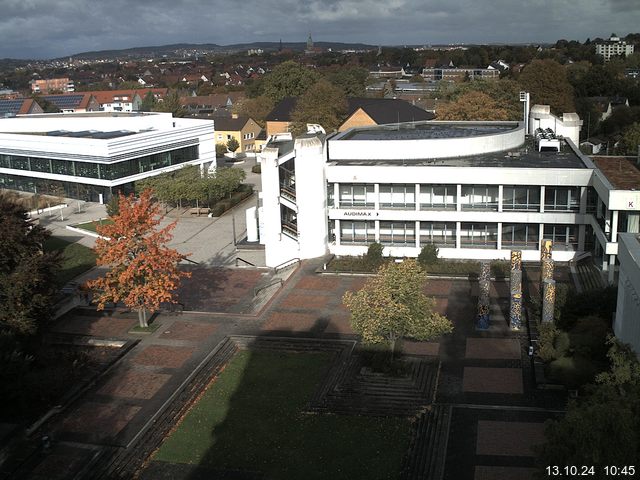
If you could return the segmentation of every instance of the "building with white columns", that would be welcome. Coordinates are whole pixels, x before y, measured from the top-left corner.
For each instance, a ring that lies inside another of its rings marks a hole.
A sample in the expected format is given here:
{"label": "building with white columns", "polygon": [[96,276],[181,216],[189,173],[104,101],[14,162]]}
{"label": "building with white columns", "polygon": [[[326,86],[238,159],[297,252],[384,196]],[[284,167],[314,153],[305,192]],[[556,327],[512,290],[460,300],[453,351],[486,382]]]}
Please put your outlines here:
{"label": "building with white columns", "polygon": [[640,236],[632,233],[620,233],[618,254],[620,265],[618,283],[618,294],[616,312],[613,328],[616,337],[623,342],[631,345],[636,353],[640,356]]}
{"label": "building with white columns", "polygon": [[[570,138],[544,132],[544,136],[526,136],[523,124],[515,122],[431,122],[357,128],[328,137],[307,135],[302,138],[272,140],[259,158],[262,163],[262,206],[260,210],[261,242],[265,244],[267,265],[274,266],[293,258],[312,258],[328,253],[339,255],[361,255],[374,240],[384,244],[384,254],[398,257],[417,256],[424,244],[435,243],[441,257],[455,259],[508,259],[512,249],[522,250],[524,261],[539,260],[541,239],[554,241],[553,258],[558,261],[570,261],[585,252],[593,252],[602,268],[610,271],[612,282],[617,250],[617,232],[638,230],[640,189],[617,188],[597,165],[581,153]],[[568,133],[579,124],[579,119],[565,115],[570,123]]]}

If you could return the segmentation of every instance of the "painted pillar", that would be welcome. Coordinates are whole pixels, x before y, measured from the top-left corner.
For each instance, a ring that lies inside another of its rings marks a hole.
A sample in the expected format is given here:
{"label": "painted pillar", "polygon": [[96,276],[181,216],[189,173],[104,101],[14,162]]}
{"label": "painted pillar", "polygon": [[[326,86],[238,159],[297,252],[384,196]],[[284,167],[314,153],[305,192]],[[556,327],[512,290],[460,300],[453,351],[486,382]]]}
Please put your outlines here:
{"label": "painted pillar", "polygon": [[542,322],[550,323],[554,321],[555,295],[556,297],[556,284],[555,280],[551,279],[545,279],[543,283],[543,293],[542,316]]}
{"label": "painted pillar", "polygon": [[490,300],[489,296],[490,290],[490,262],[486,261],[482,261],[480,264],[479,289],[478,308],[476,327],[477,329],[484,330],[488,329],[490,324]]}
{"label": "painted pillar", "polygon": [[512,269],[510,272],[510,314],[509,318],[510,328],[513,330],[518,330],[521,328],[522,320],[522,270],[518,269]]}

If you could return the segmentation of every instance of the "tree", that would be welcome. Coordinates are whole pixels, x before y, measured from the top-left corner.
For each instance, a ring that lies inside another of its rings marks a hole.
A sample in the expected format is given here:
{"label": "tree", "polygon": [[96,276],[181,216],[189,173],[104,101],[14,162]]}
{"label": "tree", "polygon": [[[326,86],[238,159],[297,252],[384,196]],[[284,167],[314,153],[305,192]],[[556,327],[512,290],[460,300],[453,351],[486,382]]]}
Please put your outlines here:
{"label": "tree", "polygon": [[148,112],[155,111],[157,107],[157,101],[152,91],[148,91],[144,97],[141,104],[140,110],[143,112]]}
{"label": "tree", "polygon": [[368,71],[361,67],[341,67],[326,74],[326,77],[329,82],[343,90],[344,94],[348,97],[353,97],[364,96],[366,93],[366,83],[368,76]]}
{"label": "tree", "polygon": [[309,69],[294,61],[286,61],[275,67],[269,74],[265,75],[261,86],[263,94],[270,98],[276,103],[289,96],[298,97],[304,94],[310,86],[314,84],[319,78],[319,73]]}
{"label": "tree", "polygon": [[112,195],[106,206],[107,216],[112,217],[118,214],[119,212],[119,197],[116,195]]}
{"label": "tree", "polygon": [[223,143],[216,143],[216,156],[219,157],[223,157],[228,150],[227,149],[227,145]]}
{"label": "tree", "polygon": [[428,340],[453,331],[452,323],[446,317],[434,312],[435,300],[424,295],[423,290],[426,279],[425,274],[415,260],[409,259],[399,263],[389,263],[382,266],[375,277],[369,280],[359,292],[346,292],[342,300],[351,313],[351,323],[355,331],[361,335],[364,343],[373,344],[388,343],[393,357],[397,340],[403,337],[410,337],[420,340]]}
{"label": "tree", "polygon": [[59,255],[52,253],[43,253],[43,244],[51,234],[40,226],[30,222],[24,209],[12,201],[5,194],[0,193],[0,255],[0,336],[23,337],[34,335],[40,326],[50,318],[51,308],[56,290],[56,286],[52,279],[60,261]]}
{"label": "tree", "polygon": [[264,128],[266,123],[265,119],[269,113],[273,110],[274,104],[273,100],[266,96],[262,95],[255,98],[249,98],[242,101],[237,109],[237,113],[252,118],[259,125]]}
{"label": "tree", "polygon": [[101,277],[87,282],[87,286],[94,292],[98,310],[104,309],[107,303],[123,302],[127,307],[135,309],[138,313],[140,327],[147,327],[147,311],[156,311],[162,303],[177,303],[173,292],[178,288],[181,278],[189,277],[190,273],[178,270],[178,263],[187,256],[165,246],[172,237],[171,232],[175,226],[175,222],[159,230],[155,230],[160,222],[159,204],[152,202],[152,190],[145,190],[137,201],[132,195],[127,197],[119,195],[120,212],[112,218],[113,223],[96,227],[102,238],[97,239],[95,249],[97,256],[97,265],[110,267],[105,277]]}
{"label": "tree", "polygon": [[182,117],[185,113],[180,101],[180,98],[176,90],[172,90],[165,96],[162,102],[158,102],[155,106],[154,111],[161,112],[166,112],[171,113],[175,117]]}
{"label": "tree", "polygon": [[446,104],[438,109],[437,115],[439,120],[459,120],[486,121],[509,120],[509,113],[489,96],[481,92],[471,91],[461,96],[455,101]]}
{"label": "tree", "polygon": [[347,110],[347,102],[343,91],[325,80],[320,80],[306,91],[298,100],[295,108],[291,115],[294,123],[294,130],[298,133],[306,132],[306,123],[320,124],[328,132],[336,130],[342,122],[344,116]]}
{"label": "tree", "polygon": [[507,112],[507,120],[521,121],[523,117],[523,112],[522,105],[519,101],[519,93],[521,89],[517,82],[507,79],[502,79],[498,80],[475,80],[471,82],[454,84],[446,84],[446,82],[441,82],[439,97],[451,101],[456,101],[470,92],[480,92],[490,97],[494,105],[500,109]]}
{"label": "tree", "polygon": [[432,243],[429,243],[424,245],[421,249],[420,253],[417,258],[418,263],[422,268],[426,270],[428,266],[436,264],[438,260],[439,249]]}
{"label": "tree", "polygon": [[[640,454],[640,366],[635,354],[630,347],[610,338],[609,343],[611,347],[608,354],[611,364],[610,370],[596,377],[596,385],[587,386],[586,394],[579,399],[570,403],[565,417],[557,421],[548,421],[545,427],[546,442],[538,448],[539,463],[542,469],[547,465],[634,465]],[[599,472],[598,478],[604,478],[604,473]]]}
{"label": "tree", "polygon": [[240,147],[239,143],[235,137],[231,137],[227,142],[226,146],[228,150],[232,153],[236,153],[234,152]]}
{"label": "tree", "polygon": [[625,153],[629,155],[637,155],[640,147],[640,123],[635,122],[624,130],[622,140]]}
{"label": "tree", "polygon": [[568,81],[566,69],[556,61],[548,59],[543,60],[535,60],[525,67],[519,76],[518,80],[522,87],[529,92],[533,103],[549,105],[552,111],[558,114],[575,111],[573,86]]}

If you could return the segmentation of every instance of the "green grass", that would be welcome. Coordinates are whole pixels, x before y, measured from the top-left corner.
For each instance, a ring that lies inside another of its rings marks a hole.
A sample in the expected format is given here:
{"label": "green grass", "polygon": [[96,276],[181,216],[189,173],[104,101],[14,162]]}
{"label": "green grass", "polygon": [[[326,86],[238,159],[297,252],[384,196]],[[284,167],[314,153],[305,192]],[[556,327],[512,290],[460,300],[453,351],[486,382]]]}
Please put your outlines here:
{"label": "green grass", "polygon": [[104,219],[97,222],[93,221],[81,224],[74,225],[75,228],[77,228],[90,231],[96,233],[97,233],[97,226],[102,225],[114,224],[112,223],[114,222],[110,219]]}
{"label": "green grass", "polygon": [[77,243],[71,243],[58,237],[51,237],[44,243],[44,250],[48,252],[57,251],[62,251],[62,261],[60,270],[57,271],[56,282],[61,286],[72,280],[74,278],[95,266],[96,262],[96,256],[93,250]]}
{"label": "green grass", "polygon": [[407,449],[411,426],[406,419],[306,414],[303,409],[329,365],[329,356],[322,354],[304,354],[252,351],[239,351],[155,454],[154,460],[190,464],[219,469],[234,469],[263,472],[269,479],[375,479],[398,478],[402,458]]}
{"label": "green grass", "polygon": [[146,327],[141,327],[138,325],[135,326],[128,331],[128,333],[133,334],[149,334],[153,333],[160,327],[160,323],[158,322],[153,322],[155,323],[151,323]]}

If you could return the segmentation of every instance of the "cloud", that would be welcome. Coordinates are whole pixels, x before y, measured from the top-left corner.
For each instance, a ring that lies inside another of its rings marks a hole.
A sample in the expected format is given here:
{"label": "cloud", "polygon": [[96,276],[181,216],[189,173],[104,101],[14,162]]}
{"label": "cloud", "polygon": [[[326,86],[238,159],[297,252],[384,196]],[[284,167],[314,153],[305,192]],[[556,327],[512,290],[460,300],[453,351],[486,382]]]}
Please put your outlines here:
{"label": "cloud", "polygon": [[640,9],[639,0],[533,0],[516,4],[511,0],[451,0],[447,2],[427,0],[270,0],[235,2],[216,0],[138,0],[134,2],[127,0],[3,0],[0,21],[0,57],[29,58],[47,58],[65,56],[86,51],[181,43],[209,43],[228,44],[258,41],[305,41],[310,32],[316,41],[339,41],[391,45],[470,42],[485,43],[509,43],[552,42],[561,38],[583,40],[589,37],[607,36],[613,31],[621,35],[637,30],[636,18],[627,12]]}

